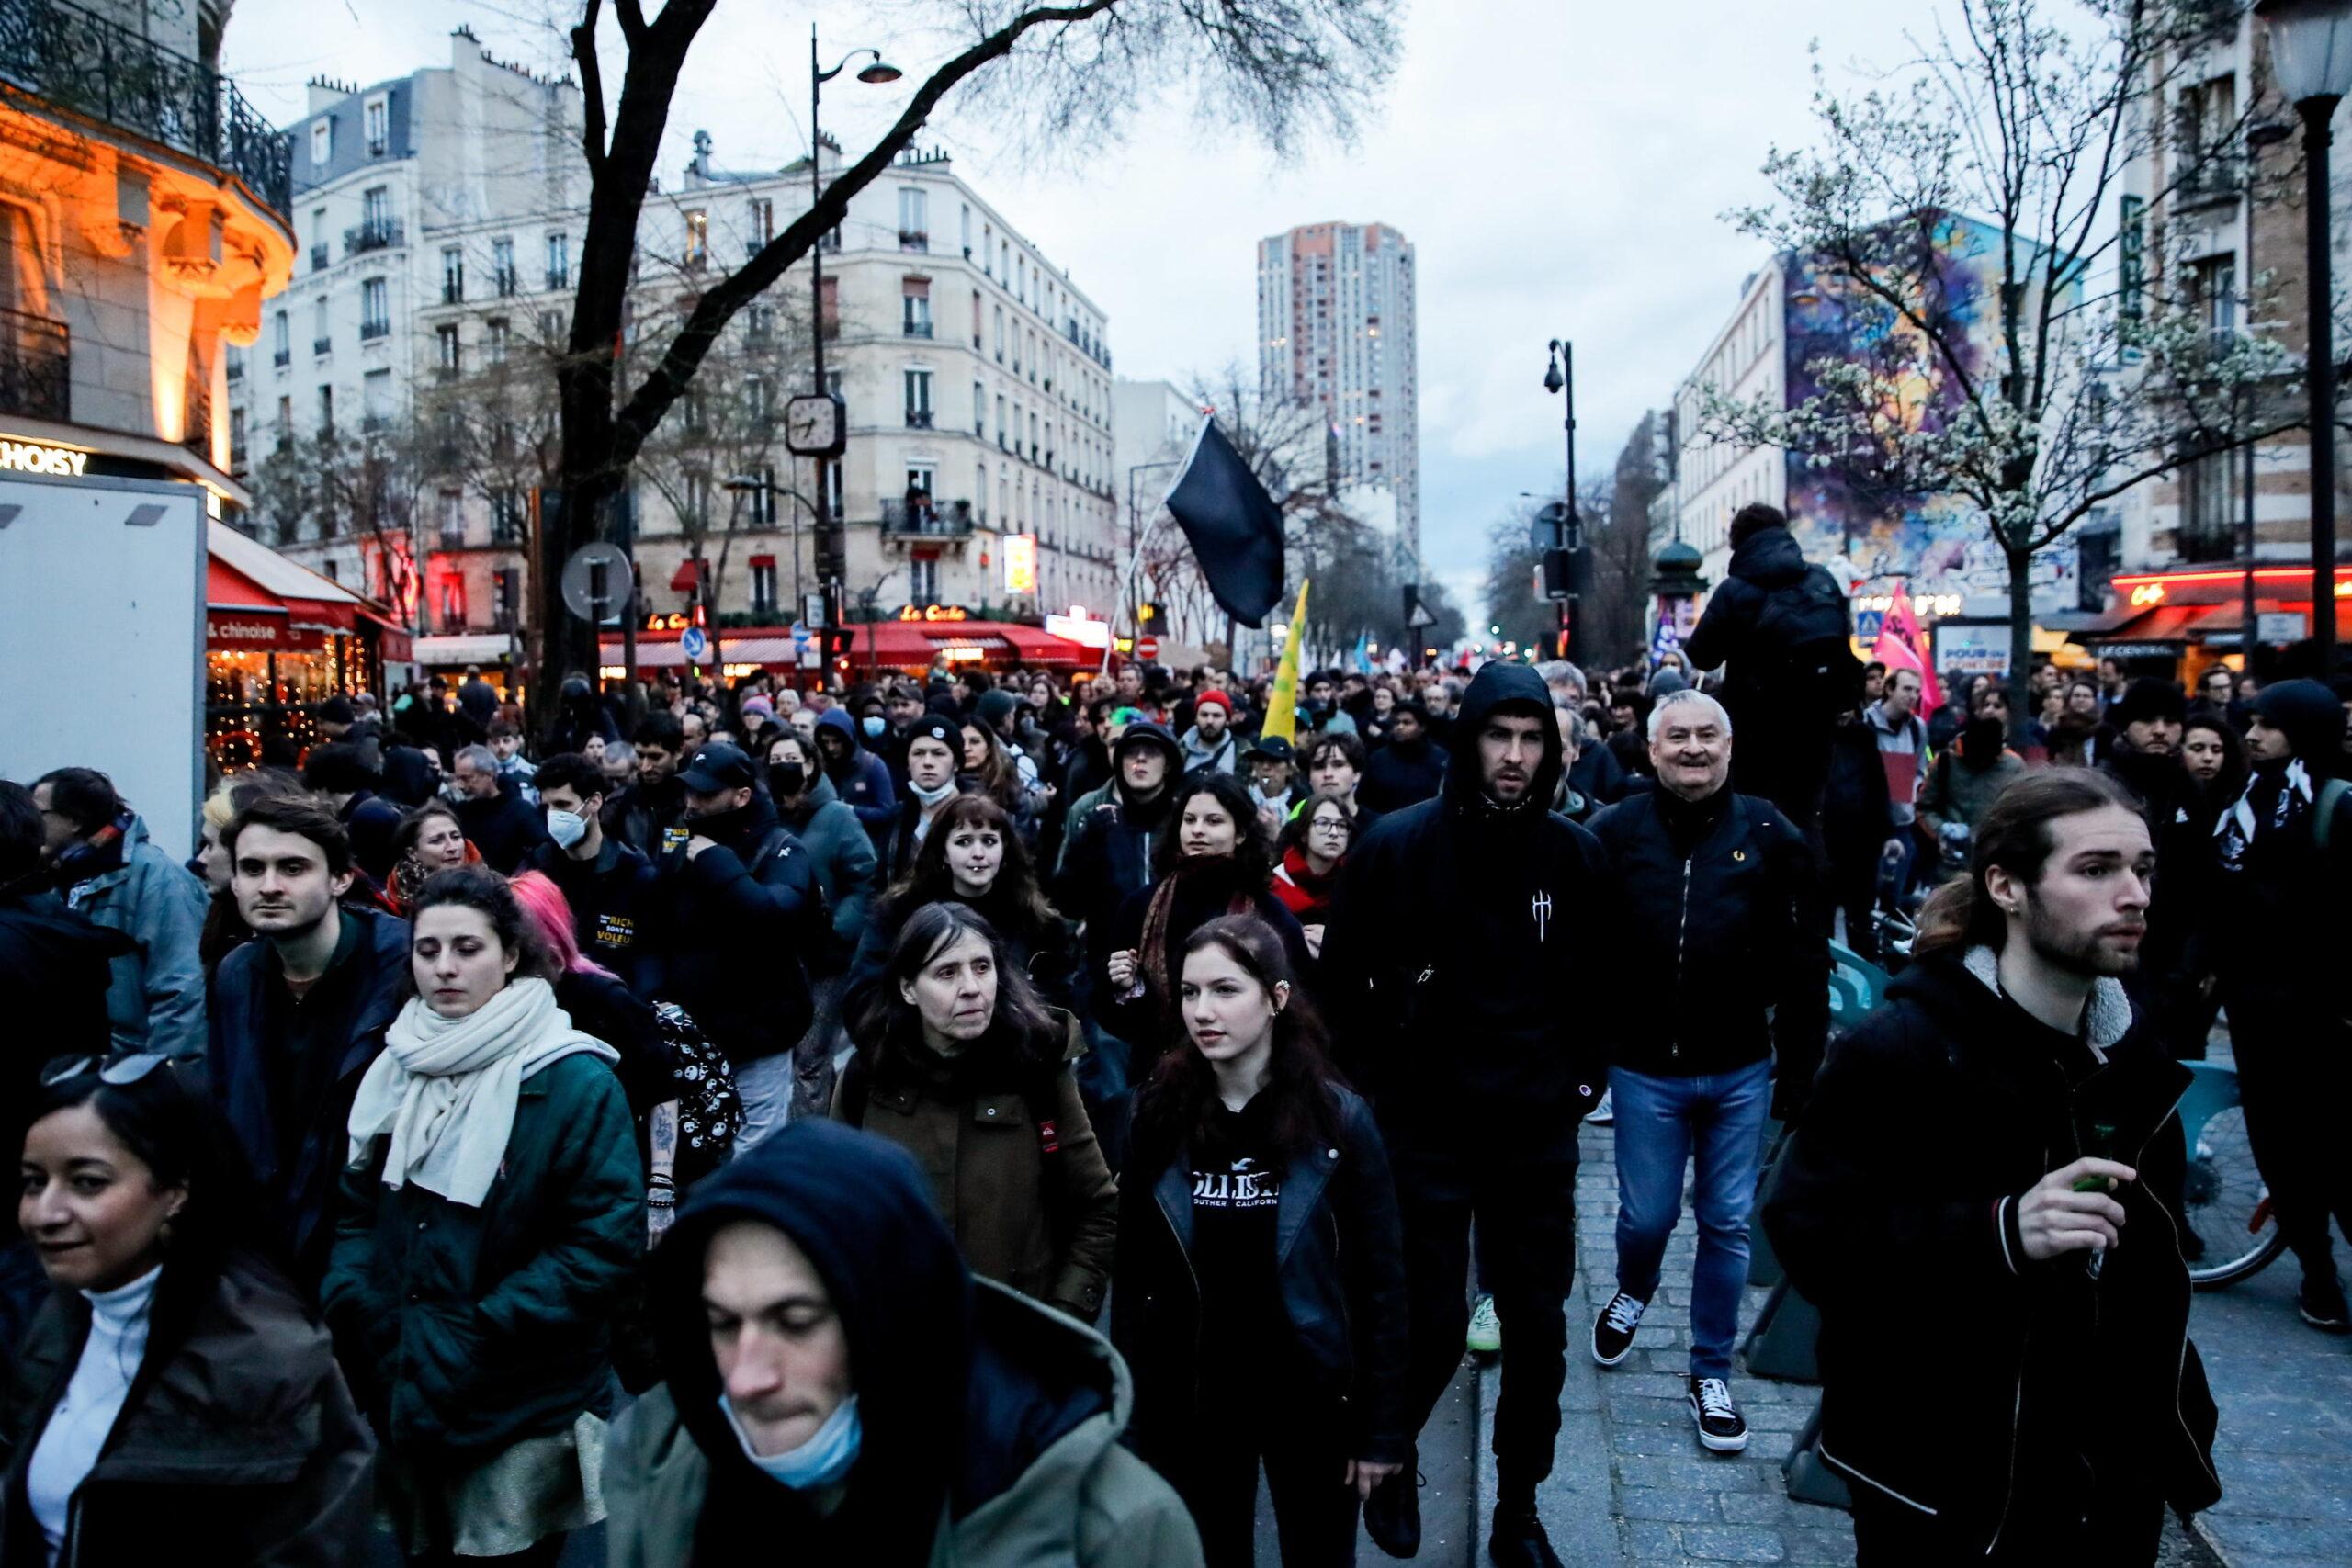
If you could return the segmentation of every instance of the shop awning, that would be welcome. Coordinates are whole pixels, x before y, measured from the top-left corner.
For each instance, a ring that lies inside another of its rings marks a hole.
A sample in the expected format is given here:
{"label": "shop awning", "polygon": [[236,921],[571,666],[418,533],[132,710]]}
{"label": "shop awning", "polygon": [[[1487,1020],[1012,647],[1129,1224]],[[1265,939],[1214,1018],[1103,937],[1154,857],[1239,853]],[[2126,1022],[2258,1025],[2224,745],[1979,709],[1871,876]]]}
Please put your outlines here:
{"label": "shop awning", "polygon": [[[943,652],[950,663],[1023,664],[1070,669],[1091,667],[1100,661],[1100,651],[1024,625],[977,620],[955,622],[891,622],[858,623],[844,628],[854,635],[850,654],[853,668],[925,669]],[[786,670],[797,666],[799,653],[786,628],[761,627],[718,632],[717,662]],[[687,664],[675,636],[640,637],[637,649],[639,668],[679,669]],[[601,641],[601,663],[617,667],[623,653],[619,640],[607,637]],[[422,639],[419,658],[425,644],[441,639]]]}
{"label": "shop awning", "polygon": [[459,668],[469,664],[497,665],[515,652],[515,639],[507,633],[431,635],[413,639],[413,661],[431,669]]}
{"label": "shop awning", "polygon": [[674,592],[690,593],[695,590],[698,580],[698,562],[692,557],[680,562],[670,582],[670,589]]}
{"label": "shop awning", "polygon": [[208,529],[208,612],[217,609],[246,615],[284,615],[292,629],[323,632],[354,631],[367,602],[332,580],[295,563],[218,520],[211,520]]}

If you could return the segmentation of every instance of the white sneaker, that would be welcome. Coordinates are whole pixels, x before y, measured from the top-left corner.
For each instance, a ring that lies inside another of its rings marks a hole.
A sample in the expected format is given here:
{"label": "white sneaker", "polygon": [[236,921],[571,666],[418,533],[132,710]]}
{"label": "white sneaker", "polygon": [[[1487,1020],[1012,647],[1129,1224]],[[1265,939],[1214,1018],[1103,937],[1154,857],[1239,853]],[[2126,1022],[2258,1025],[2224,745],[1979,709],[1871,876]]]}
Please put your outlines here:
{"label": "white sneaker", "polygon": [[1612,1091],[1604,1088],[1604,1092],[1593,1110],[1584,1120],[1593,1124],[1602,1126],[1613,1125],[1614,1117],[1613,1112]]}
{"label": "white sneaker", "polygon": [[1466,1349],[1475,1355],[1492,1356],[1499,1353],[1502,1344],[1500,1325],[1492,1295],[1482,1293],[1477,1297],[1465,1337]]}

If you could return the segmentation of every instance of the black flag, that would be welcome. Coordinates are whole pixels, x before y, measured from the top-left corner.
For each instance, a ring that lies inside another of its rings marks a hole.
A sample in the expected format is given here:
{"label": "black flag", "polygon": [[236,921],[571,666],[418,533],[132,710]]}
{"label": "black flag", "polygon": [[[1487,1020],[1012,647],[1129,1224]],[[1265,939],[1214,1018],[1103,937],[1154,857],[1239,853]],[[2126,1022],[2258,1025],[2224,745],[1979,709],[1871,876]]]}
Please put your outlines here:
{"label": "black flag", "polygon": [[1284,572],[1283,532],[1280,510],[1211,418],[1204,421],[1191,455],[1164,503],[1185,533],[1217,604],[1238,622],[1256,629],[1280,600]]}

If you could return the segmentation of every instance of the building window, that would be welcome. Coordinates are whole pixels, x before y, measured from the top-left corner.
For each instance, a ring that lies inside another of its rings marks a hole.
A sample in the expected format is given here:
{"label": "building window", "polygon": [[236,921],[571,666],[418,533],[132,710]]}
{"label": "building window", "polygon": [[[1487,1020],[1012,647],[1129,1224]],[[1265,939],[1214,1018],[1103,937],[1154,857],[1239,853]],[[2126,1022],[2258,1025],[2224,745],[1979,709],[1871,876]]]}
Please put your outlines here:
{"label": "building window", "polygon": [[464,277],[463,253],[461,247],[450,246],[444,248],[441,254],[442,268],[442,299],[444,303],[453,304],[462,302],[464,296]]}
{"label": "building window", "polygon": [[752,197],[750,203],[750,236],[747,242],[747,253],[753,254],[774,241],[775,235],[775,203],[771,197]]}
{"label": "building window", "polygon": [[489,319],[485,324],[485,352],[489,363],[498,365],[505,363],[508,353],[511,333],[508,320],[502,317]]}
{"label": "building window", "polygon": [[282,451],[292,440],[291,395],[281,395],[277,400],[275,425],[276,446]]}
{"label": "building window", "polygon": [[[755,488],[743,491],[750,527],[757,529],[774,528],[777,523],[776,506],[778,498],[775,489],[775,476],[773,468],[763,468],[754,476],[762,482]],[[764,402],[763,388],[761,393],[761,400]]]}
{"label": "building window", "polygon": [[683,497],[684,503],[682,522],[698,529],[707,529],[711,516],[711,481],[707,473],[691,472],[684,476]]}
{"label": "building window", "polygon": [[550,290],[568,288],[571,285],[569,260],[569,234],[556,232],[546,235],[546,288]]}
{"label": "building window", "polygon": [[764,344],[770,342],[774,335],[775,310],[773,307],[761,304],[752,304],[745,307],[743,313],[746,341],[752,344]]}
{"label": "building window", "polygon": [[927,192],[920,187],[901,187],[899,192],[899,242],[902,249],[913,251],[928,251]]}
{"label": "building window", "polygon": [[290,324],[288,311],[281,309],[274,313],[272,331],[274,366],[282,368],[289,365],[291,357],[290,342]]}
{"label": "building window", "polygon": [[440,580],[439,604],[441,628],[446,632],[462,628],[466,623],[466,602],[463,579],[451,574]]}
{"label": "building window", "polygon": [[334,430],[334,397],[332,386],[322,385],[316,389],[317,429],[322,435],[333,434]]}
{"label": "building window", "polygon": [[992,336],[995,361],[1000,364],[1005,363],[1005,321],[1003,306],[999,305],[993,308]]}
{"label": "building window", "polygon": [[2181,515],[2177,554],[2185,562],[2227,561],[2235,557],[2234,521],[2237,512],[2236,482],[2240,459],[2233,449],[2201,456],[2183,465],[2180,471]]}
{"label": "building window", "polygon": [[986,407],[986,394],[984,385],[977,379],[972,385],[974,399],[974,433],[976,436],[985,439],[987,434]]}
{"label": "building window", "polygon": [[231,465],[232,471],[242,471],[245,465],[247,446],[247,424],[246,411],[241,407],[230,410]]}
{"label": "building window", "polygon": [[963,255],[968,260],[972,253],[972,217],[970,206],[967,203],[960,206],[960,244]]}
{"label": "building window", "polygon": [[[743,384],[743,400],[744,412],[751,429],[755,432],[765,430],[773,420],[768,383],[763,375],[754,372],[747,375]],[[771,498],[766,491],[760,491],[753,509],[755,516],[764,521],[773,521],[764,513]]]}
{"label": "building window", "polygon": [[773,558],[759,558],[751,563],[751,585],[752,607],[754,616],[765,621],[774,619],[777,613],[777,568]]}
{"label": "building window", "polygon": [[388,368],[368,371],[363,377],[363,430],[380,431],[388,427],[393,412],[392,372]]}
{"label": "building window", "polygon": [[371,341],[387,337],[390,330],[388,280],[382,276],[363,279],[361,289],[362,314],[360,334],[363,341]]}
{"label": "building window", "polygon": [[492,250],[493,275],[496,292],[503,297],[514,295],[519,289],[519,276],[516,269],[514,243],[510,237],[493,240]]}
{"label": "building window", "polygon": [[902,335],[928,339],[933,336],[928,279],[910,277],[902,281]]}
{"label": "building window", "polygon": [[976,352],[983,348],[983,329],[985,318],[981,293],[976,289],[971,293],[971,344]]}
{"label": "building window", "polygon": [[939,602],[938,564],[935,558],[911,559],[908,566],[910,583],[910,603],[917,604],[932,604]]}
{"label": "building window", "polygon": [[314,355],[325,355],[332,351],[331,312],[329,299],[322,295],[314,300]]}
{"label": "building window", "polygon": [[551,351],[562,349],[567,341],[564,313],[559,310],[543,310],[538,316],[538,329],[541,344]]}
{"label": "building window", "polygon": [[685,243],[684,264],[689,270],[699,271],[707,266],[708,260],[708,220],[707,210],[695,209],[685,213]]}
{"label": "building window", "polygon": [[820,462],[820,493],[827,521],[841,522],[845,515],[843,466],[839,460]]}
{"label": "building window", "polygon": [[2215,352],[2226,352],[2235,339],[2238,316],[2234,258],[2222,257],[2197,263],[2190,269],[2190,280],[2196,307]]}
{"label": "building window", "polygon": [[333,116],[322,116],[312,123],[311,130],[311,161],[315,168],[322,168],[331,161],[333,152]]}
{"label": "building window", "polygon": [[492,571],[493,603],[493,630],[511,631],[516,626],[519,605],[520,573],[516,569],[502,568]]}
{"label": "building window", "polygon": [[995,427],[997,443],[1001,449],[1006,446],[1008,438],[1007,412],[1006,399],[1001,393],[995,397]]}
{"label": "building window", "polygon": [[455,376],[461,367],[461,345],[458,327],[455,324],[445,324],[436,328],[436,367],[442,378],[446,379]]}
{"label": "building window", "polygon": [[509,545],[519,544],[525,539],[527,523],[527,507],[522,492],[512,488],[503,488],[492,492],[490,499],[492,537],[492,543]]}
{"label": "building window", "polygon": [[386,96],[379,96],[366,100],[363,109],[363,125],[367,153],[372,157],[382,157],[389,152],[389,104]]}
{"label": "building window", "polygon": [[909,368],[903,374],[905,423],[909,428],[928,429],[933,425],[932,373],[929,369]]}

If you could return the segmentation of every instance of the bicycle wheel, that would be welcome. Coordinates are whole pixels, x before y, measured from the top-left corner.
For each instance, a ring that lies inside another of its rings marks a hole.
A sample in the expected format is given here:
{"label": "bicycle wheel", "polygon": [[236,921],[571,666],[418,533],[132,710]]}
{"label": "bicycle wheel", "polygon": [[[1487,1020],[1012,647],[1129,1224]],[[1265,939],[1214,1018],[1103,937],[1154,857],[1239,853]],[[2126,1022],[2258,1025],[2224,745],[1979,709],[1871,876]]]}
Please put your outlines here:
{"label": "bicycle wheel", "polygon": [[2261,1270],[2284,1249],[2285,1243],[2275,1220],[2246,1137],[2243,1111],[2233,1105],[2215,1111],[2198,1132],[2184,1183],[2182,1248],[2188,1260],[2192,1285],[2199,1290],[2219,1289]]}

